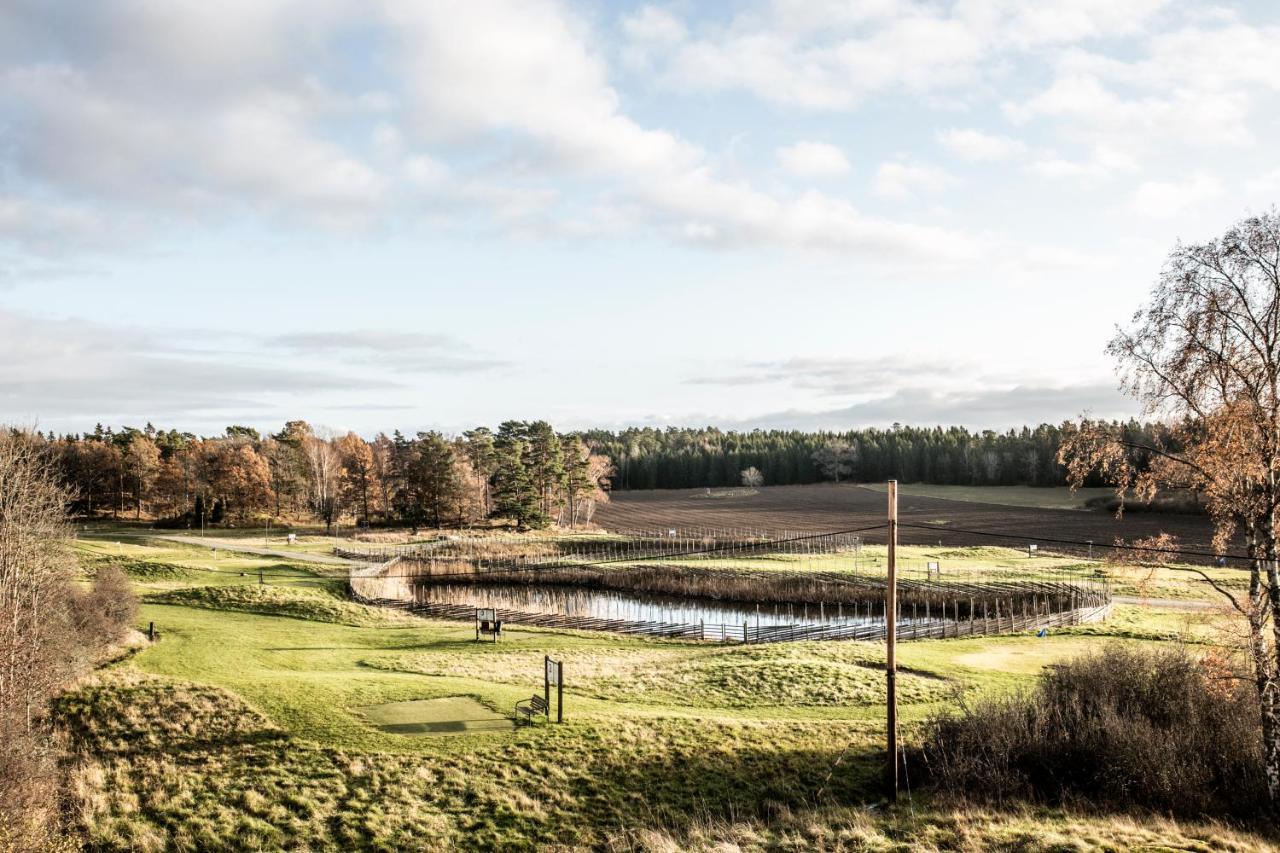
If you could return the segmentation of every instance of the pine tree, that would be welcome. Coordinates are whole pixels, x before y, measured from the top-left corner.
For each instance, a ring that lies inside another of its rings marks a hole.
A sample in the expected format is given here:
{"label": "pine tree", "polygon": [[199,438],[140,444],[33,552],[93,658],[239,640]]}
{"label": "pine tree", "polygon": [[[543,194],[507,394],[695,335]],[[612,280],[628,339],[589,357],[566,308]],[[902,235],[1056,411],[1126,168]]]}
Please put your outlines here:
{"label": "pine tree", "polygon": [[597,485],[592,479],[589,450],[577,434],[563,437],[561,444],[564,463],[564,482],[565,500],[571,527],[577,527],[581,501],[594,493]]}
{"label": "pine tree", "polygon": [[520,439],[500,442],[496,447],[497,465],[494,480],[494,515],[515,519],[519,529],[545,527],[549,523],[546,515],[542,512],[538,495],[525,463],[527,445]]}
{"label": "pine tree", "polygon": [[563,491],[565,471],[560,439],[550,424],[544,421],[537,421],[529,425],[527,447],[525,455],[528,473],[538,497],[541,513],[548,518],[553,517],[558,497]]}

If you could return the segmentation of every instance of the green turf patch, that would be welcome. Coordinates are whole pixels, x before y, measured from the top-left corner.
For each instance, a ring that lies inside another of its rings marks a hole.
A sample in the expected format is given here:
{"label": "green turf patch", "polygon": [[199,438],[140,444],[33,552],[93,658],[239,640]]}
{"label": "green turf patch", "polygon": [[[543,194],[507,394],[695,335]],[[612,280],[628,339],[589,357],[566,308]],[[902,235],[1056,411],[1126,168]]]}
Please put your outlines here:
{"label": "green turf patch", "polygon": [[495,732],[510,731],[513,727],[513,720],[495,712],[472,697],[464,696],[453,696],[439,698],[390,703],[353,709],[354,713],[379,730],[393,734],[415,736],[456,734],[470,732]]}
{"label": "green turf patch", "polygon": [[125,556],[81,556],[81,565],[89,575],[95,576],[99,570],[107,566],[117,566],[131,578],[145,582],[152,581],[186,579],[196,573],[184,567],[171,563],[132,558]]}
{"label": "green turf patch", "polygon": [[412,618],[398,612],[343,600],[330,591],[319,589],[244,584],[232,586],[207,586],[186,588],[150,594],[144,598],[148,603],[169,604],[270,615],[357,626],[373,626],[411,622]]}

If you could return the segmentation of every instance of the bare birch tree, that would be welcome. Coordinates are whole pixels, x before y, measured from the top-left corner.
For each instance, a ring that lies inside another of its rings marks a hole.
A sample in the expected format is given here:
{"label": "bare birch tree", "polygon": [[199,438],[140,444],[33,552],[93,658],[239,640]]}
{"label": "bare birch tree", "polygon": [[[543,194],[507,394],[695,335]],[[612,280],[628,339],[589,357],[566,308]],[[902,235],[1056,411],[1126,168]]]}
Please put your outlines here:
{"label": "bare birch tree", "polygon": [[[1112,425],[1086,420],[1068,432],[1058,456],[1077,487],[1092,471],[1099,471],[1116,486],[1121,502],[1130,490],[1149,500],[1159,488],[1191,488],[1202,493],[1216,529],[1215,544],[1223,552],[1238,535],[1243,537],[1248,556],[1248,590],[1242,595],[1214,585],[1248,624],[1248,659],[1259,702],[1268,790],[1273,804],[1280,805],[1280,657],[1280,571],[1278,567],[1277,526],[1280,517],[1280,214],[1275,211],[1243,220],[1218,239],[1199,245],[1178,245],[1170,255],[1148,302],[1113,339],[1108,350],[1120,365],[1127,391],[1142,401],[1149,415],[1164,418],[1170,425],[1166,437],[1147,446],[1127,438]],[[1135,452],[1150,458],[1151,464],[1143,471],[1134,463]]]}
{"label": "bare birch tree", "polygon": [[9,820],[21,839],[39,831],[38,821],[50,818],[51,758],[38,724],[43,704],[71,673],[75,656],[69,645],[73,628],[70,606],[72,559],[68,546],[69,532],[65,520],[66,495],[58,485],[41,442],[27,434],[7,430],[0,434],[0,825]]}
{"label": "bare birch tree", "polygon": [[341,455],[333,442],[324,437],[308,435],[302,439],[302,447],[308,466],[310,494],[313,511],[324,520],[327,533],[332,533],[333,525],[337,515],[339,492],[342,471]]}

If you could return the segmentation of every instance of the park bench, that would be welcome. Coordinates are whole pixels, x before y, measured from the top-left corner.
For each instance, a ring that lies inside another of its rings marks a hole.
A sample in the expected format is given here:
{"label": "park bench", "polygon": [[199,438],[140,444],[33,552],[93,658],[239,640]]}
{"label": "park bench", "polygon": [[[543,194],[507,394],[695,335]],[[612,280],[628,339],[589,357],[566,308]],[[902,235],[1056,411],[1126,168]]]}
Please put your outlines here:
{"label": "park bench", "polygon": [[518,715],[523,715],[530,723],[535,715],[546,714],[549,709],[549,704],[544,697],[537,695],[533,695],[529,699],[520,701],[516,704],[515,709]]}

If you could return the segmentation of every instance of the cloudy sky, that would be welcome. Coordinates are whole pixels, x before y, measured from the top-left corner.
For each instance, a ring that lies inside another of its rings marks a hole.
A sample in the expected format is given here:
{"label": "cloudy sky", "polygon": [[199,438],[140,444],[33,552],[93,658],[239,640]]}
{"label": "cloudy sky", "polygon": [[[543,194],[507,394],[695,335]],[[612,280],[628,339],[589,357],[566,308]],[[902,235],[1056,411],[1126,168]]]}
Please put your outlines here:
{"label": "cloudy sky", "polygon": [[846,427],[897,422],[991,427],[1135,411],[1118,393],[1104,343],[1140,303],[1174,242],[1204,240],[1280,200],[1280,11],[1274,2],[1212,4],[1158,0],[928,0],[764,0],[742,4],[343,0],[197,2],[0,0],[0,420],[77,431],[100,421],[214,431],[229,421],[271,428],[295,416],[338,429],[459,429],[512,417],[549,419],[561,427],[635,424]]}

